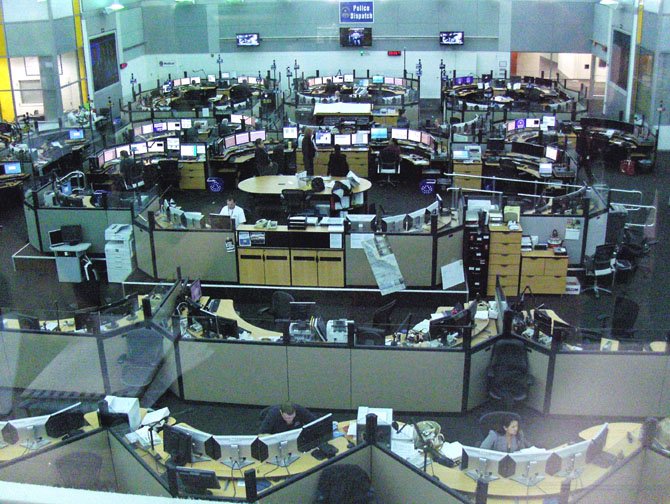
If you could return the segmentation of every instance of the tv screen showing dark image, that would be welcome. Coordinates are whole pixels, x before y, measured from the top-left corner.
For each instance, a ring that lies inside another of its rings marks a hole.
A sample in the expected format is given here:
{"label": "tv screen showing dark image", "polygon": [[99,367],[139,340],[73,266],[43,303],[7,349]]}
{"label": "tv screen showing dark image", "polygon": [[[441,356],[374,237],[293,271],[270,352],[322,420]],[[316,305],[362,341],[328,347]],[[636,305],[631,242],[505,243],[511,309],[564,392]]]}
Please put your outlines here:
{"label": "tv screen showing dark image", "polygon": [[368,27],[362,28],[350,28],[342,27],[340,30],[340,45],[343,47],[368,47],[372,45],[372,29]]}
{"label": "tv screen showing dark image", "polygon": [[241,33],[236,35],[237,46],[247,47],[248,46],[259,46],[260,42],[259,33]]}
{"label": "tv screen showing dark image", "polygon": [[464,31],[442,31],[439,36],[440,38],[440,45],[464,45]]}

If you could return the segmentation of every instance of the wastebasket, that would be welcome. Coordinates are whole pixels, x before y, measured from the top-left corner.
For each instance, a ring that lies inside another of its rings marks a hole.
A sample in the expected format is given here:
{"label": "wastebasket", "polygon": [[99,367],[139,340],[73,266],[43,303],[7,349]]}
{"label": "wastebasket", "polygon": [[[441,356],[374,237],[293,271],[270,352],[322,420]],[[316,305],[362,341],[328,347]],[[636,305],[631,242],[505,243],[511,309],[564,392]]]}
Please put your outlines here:
{"label": "wastebasket", "polygon": [[641,159],[637,161],[637,171],[642,174],[647,174],[652,172],[653,170],[653,164],[652,160],[648,159]]}
{"label": "wastebasket", "polygon": [[224,187],[224,182],[222,178],[218,177],[210,177],[206,179],[208,189],[210,192],[217,193],[222,192]]}
{"label": "wastebasket", "polygon": [[615,278],[616,284],[628,284],[633,270],[633,266],[631,261],[623,259],[617,259],[615,265],[616,273]]}

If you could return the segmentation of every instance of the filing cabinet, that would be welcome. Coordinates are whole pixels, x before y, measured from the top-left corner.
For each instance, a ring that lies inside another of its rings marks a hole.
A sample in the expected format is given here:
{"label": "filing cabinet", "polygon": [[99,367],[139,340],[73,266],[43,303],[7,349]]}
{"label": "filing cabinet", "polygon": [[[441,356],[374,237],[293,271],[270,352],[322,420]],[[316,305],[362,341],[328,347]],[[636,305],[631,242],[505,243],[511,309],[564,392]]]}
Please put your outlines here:
{"label": "filing cabinet", "polygon": [[522,232],[521,228],[513,230],[511,230],[505,225],[489,225],[490,235],[489,266],[487,284],[487,295],[492,297],[495,293],[496,276],[499,276],[501,286],[506,295],[518,295],[519,276],[521,257],[521,240]]}

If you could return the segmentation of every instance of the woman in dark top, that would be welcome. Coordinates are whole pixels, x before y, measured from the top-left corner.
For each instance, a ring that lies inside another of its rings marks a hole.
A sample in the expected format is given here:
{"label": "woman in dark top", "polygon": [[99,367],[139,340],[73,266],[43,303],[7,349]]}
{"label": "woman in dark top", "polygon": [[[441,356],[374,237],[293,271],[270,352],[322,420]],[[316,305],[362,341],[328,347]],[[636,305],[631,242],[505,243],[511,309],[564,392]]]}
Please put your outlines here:
{"label": "woman in dark top", "polygon": [[509,453],[518,451],[529,446],[525,439],[523,432],[520,428],[518,420],[510,415],[501,418],[500,425],[494,430],[490,430],[488,435],[485,440],[481,443],[481,448]]}
{"label": "woman in dark top", "polygon": [[345,177],[349,171],[349,168],[346,156],[341,151],[340,145],[334,145],[334,152],[330,156],[329,160],[328,165],[327,175],[331,176],[340,177]]}

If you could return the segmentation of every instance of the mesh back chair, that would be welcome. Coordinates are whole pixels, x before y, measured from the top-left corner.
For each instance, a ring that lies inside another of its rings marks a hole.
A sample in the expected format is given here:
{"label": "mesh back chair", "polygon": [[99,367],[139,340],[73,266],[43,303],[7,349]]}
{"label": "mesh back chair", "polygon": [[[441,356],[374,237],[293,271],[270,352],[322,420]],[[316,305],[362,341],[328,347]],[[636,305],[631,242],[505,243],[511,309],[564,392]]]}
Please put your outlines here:
{"label": "mesh back chair", "polygon": [[282,328],[289,322],[291,309],[290,304],[291,302],[295,301],[294,297],[289,293],[282,291],[275,291],[272,296],[271,306],[265,307],[259,310],[259,315],[268,314],[273,317],[275,325],[275,329]]}
{"label": "mesh back chair", "polygon": [[379,154],[378,159],[378,169],[376,173],[387,176],[386,180],[379,181],[379,185],[384,185],[397,186],[397,182],[390,179],[391,175],[399,175],[400,171],[400,161],[396,157],[395,153],[383,149]]}
{"label": "mesh back chair", "polygon": [[533,383],[533,379],[529,372],[529,363],[525,345],[522,341],[510,338],[497,340],[493,347],[490,362],[487,372],[488,393],[490,397],[503,403],[507,409],[511,409],[515,404],[523,401],[527,398],[529,387]]}
{"label": "mesh back chair", "polygon": [[[637,319],[639,311],[639,305],[634,301],[622,296],[617,296],[615,300],[614,307],[611,319],[611,323],[610,336],[615,339],[629,339],[634,338],[635,334],[633,328]],[[605,323],[609,317],[598,317]]]}
{"label": "mesh back chair", "polygon": [[603,288],[598,283],[598,278],[603,276],[612,275],[612,283],[615,270],[615,260],[614,255],[615,249],[615,245],[606,244],[597,246],[593,256],[586,256],[585,261],[586,276],[593,277],[593,285],[589,287],[585,288],[583,292],[592,291],[598,299],[601,292],[612,293],[610,289]]}
{"label": "mesh back chair", "polygon": [[300,189],[283,189],[281,195],[283,209],[287,215],[299,214],[305,211],[310,200],[310,196],[308,192]]}

